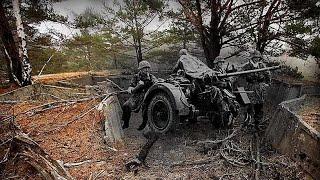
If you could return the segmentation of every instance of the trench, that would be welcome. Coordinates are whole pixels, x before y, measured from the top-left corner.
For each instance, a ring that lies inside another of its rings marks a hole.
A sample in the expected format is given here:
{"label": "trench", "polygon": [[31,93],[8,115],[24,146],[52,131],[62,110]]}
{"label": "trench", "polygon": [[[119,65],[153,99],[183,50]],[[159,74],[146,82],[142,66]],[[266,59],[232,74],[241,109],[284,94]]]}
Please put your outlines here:
{"label": "trench", "polygon": [[[216,149],[212,149],[207,152],[203,152],[193,145],[195,141],[207,139],[220,139],[230,134],[231,130],[214,129],[208,121],[203,120],[194,124],[181,124],[175,132],[164,135],[154,145],[146,161],[151,168],[142,168],[138,174],[126,172],[123,166],[125,162],[134,157],[145,141],[144,137],[136,129],[140,124],[142,118],[140,113],[134,113],[130,122],[130,128],[123,131],[123,144],[110,144],[105,142],[105,120],[103,114],[94,110],[78,121],[56,132],[45,132],[52,129],[54,124],[60,125],[71,119],[71,114],[79,115],[98,102],[92,101],[81,104],[78,104],[66,111],[63,107],[48,111],[47,115],[41,114],[33,116],[27,115],[16,119],[24,131],[28,132],[33,139],[55,159],[68,164],[86,162],[80,165],[66,168],[75,179],[86,179],[92,177],[107,179],[121,178],[130,179],[149,178],[153,179],[158,178],[170,179],[181,178],[217,178],[225,176],[244,178],[250,178],[252,167],[235,167],[227,163],[222,158],[213,155],[220,154]],[[50,101],[57,98],[68,99],[86,97],[97,90],[93,87],[105,80],[106,76],[86,75],[81,77],[56,82],[52,85],[37,85],[33,88],[27,87],[0,96],[1,101],[24,101],[32,99],[34,101]],[[274,117],[281,113],[277,109],[279,103],[286,100],[297,98],[306,93],[315,94],[320,91],[318,86],[305,86],[298,84],[290,84],[275,80],[269,91],[268,96],[270,97],[268,114],[275,114]],[[260,177],[275,178],[277,173],[284,177],[298,176],[301,170],[295,169],[297,160],[286,151],[279,151],[283,154],[288,154],[288,158],[276,153],[264,153],[265,159],[276,164],[285,161],[287,165],[279,165],[275,169],[263,171]],[[109,75],[108,78],[123,88],[127,88],[131,78],[127,75]],[[240,149],[247,150],[250,145],[251,134],[242,132],[236,140]],[[15,113],[34,106],[32,104],[15,104]],[[128,96],[124,94],[117,97],[116,101],[121,105]],[[156,76],[165,78],[167,74],[163,73]],[[277,151],[278,147],[271,143]],[[205,162],[196,164],[189,162]],[[30,177],[38,177],[31,173]],[[273,137],[268,135],[270,142]],[[214,160],[207,162],[213,156]],[[176,164],[188,164],[182,166]],[[57,97],[45,95],[50,94]],[[288,117],[281,117],[282,120]],[[305,164],[310,162],[305,160]],[[239,123],[234,126],[239,126]]]}

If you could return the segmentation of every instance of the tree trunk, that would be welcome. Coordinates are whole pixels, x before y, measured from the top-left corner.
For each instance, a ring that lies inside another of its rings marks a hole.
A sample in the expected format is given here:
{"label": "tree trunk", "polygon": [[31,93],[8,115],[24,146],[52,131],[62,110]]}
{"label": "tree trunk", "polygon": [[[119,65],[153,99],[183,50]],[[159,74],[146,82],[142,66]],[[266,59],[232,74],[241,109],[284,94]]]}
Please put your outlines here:
{"label": "tree trunk", "polygon": [[221,44],[219,42],[215,42],[218,40],[211,40],[211,43],[207,42],[209,40],[205,39],[204,39],[202,44],[204,52],[206,59],[207,64],[209,68],[213,68],[214,66],[214,61],[217,56],[219,56],[221,48]]}
{"label": "tree trunk", "polygon": [[[138,9],[134,9],[134,13],[135,29],[135,33],[137,34],[133,35],[133,37],[135,46],[136,54],[137,59],[138,63],[142,61],[143,60],[142,56],[142,52],[141,47],[142,49],[141,41],[143,32],[141,32],[141,28],[140,30],[137,18],[137,10]],[[135,4],[138,2],[134,1],[133,0],[134,6],[136,8],[137,5]]]}
{"label": "tree trunk", "polygon": [[22,75],[22,68],[19,57],[19,53],[15,44],[12,32],[11,33],[10,27],[7,16],[6,15],[5,10],[2,3],[0,3],[0,36],[3,43],[3,47],[2,49],[4,53],[6,56],[7,64],[7,68],[9,73],[10,79],[14,79],[17,85],[21,85]]}
{"label": "tree trunk", "polygon": [[139,31],[138,44],[138,51],[137,55],[138,63],[142,61],[143,60],[142,55],[142,51],[141,38],[140,33]]}
{"label": "tree trunk", "polygon": [[206,28],[205,28],[203,24],[202,17],[201,5],[199,0],[196,1],[197,15],[199,19],[198,29],[200,36],[202,45],[206,59],[207,64],[209,68],[213,68],[214,66],[213,62],[217,56],[219,56],[221,48],[221,38],[220,33],[218,28],[219,24],[219,18],[217,13],[213,9],[211,15],[210,28],[208,32]]}
{"label": "tree trunk", "polygon": [[115,53],[113,53],[114,64],[114,68],[117,69],[118,68],[117,61],[117,57]]}
{"label": "tree trunk", "polygon": [[186,49],[187,39],[187,35],[186,28],[184,25],[183,30],[183,49]]}
{"label": "tree trunk", "polygon": [[16,83],[20,86],[25,86],[31,84],[31,73],[32,69],[28,58],[26,46],[26,37],[23,30],[24,30],[21,19],[19,5],[19,0],[12,0],[13,9],[13,13],[16,20],[18,47],[14,40],[13,34],[10,29],[9,23],[2,3],[0,3],[0,34],[4,47],[3,49],[7,59],[8,72],[10,72],[10,79],[14,79]]}
{"label": "tree trunk", "polygon": [[[16,82],[15,81],[15,79],[13,75],[12,69],[11,66],[12,68],[12,63],[9,59],[5,57],[6,64],[7,68],[7,73],[9,78],[9,82],[12,83]],[[3,45],[3,52],[5,52],[5,48]]]}
{"label": "tree trunk", "polygon": [[21,18],[19,4],[19,0],[12,0],[14,17],[16,18],[16,24],[18,41],[18,45],[19,59],[21,64],[22,70],[22,72],[21,85],[24,86],[32,84],[31,77],[32,68],[28,58],[27,47],[26,42],[26,38]]}
{"label": "tree trunk", "polygon": [[217,36],[214,30],[209,30],[211,31],[207,33],[209,34],[210,38],[205,36],[205,32],[200,32],[200,36],[201,42],[204,52],[207,64],[209,68],[213,68],[214,66],[214,61],[217,56],[219,56],[222,45],[221,44],[221,37]]}
{"label": "tree trunk", "polygon": [[93,70],[93,66],[91,60],[92,62],[91,53],[91,49],[90,44],[88,44],[86,45],[87,55],[86,54],[89,65],[90,69],[88,70],[91,71]]}
{"label": "tree trunk", "polygon": [[[136,58],[138,63],[142,61],[142,57],[141,46],[141,40],[140,42],[140,46],[139,43],[138,39],[134,39],[134,46],[136,54]],[[133,38],[135,38],[134,36]]]}

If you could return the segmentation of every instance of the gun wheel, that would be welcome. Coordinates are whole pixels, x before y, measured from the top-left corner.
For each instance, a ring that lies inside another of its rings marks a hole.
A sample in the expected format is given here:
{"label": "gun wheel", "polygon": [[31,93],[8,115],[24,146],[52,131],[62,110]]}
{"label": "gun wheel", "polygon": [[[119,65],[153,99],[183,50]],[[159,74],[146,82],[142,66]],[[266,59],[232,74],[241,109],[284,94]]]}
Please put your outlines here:
{"label": "gun wheel", "polygon": [[175,123],[178,116],[175,110],[172,102],[170,98],[164,93],[157,93],[151,100],[149,104],[147,109],[147,113],[149,125],[151,129],[158,133],[164,133],[168,131],[173,128]]}

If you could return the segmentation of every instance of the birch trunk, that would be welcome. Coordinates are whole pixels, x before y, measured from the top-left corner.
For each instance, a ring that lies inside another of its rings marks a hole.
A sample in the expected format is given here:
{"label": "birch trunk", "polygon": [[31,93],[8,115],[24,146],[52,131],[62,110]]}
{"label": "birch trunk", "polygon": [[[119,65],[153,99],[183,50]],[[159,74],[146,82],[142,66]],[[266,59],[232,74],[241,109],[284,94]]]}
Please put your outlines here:
{"label": "birch trunk", "polygon": [[21,65],[19,62],[18,50],[17,49],[14,40],[13,35],[11,31],[7,16],[6,15],[5,8],[4,8],[2,3],[0,3],[0,35],[3,45],[4,46],[0,48],[3,50],[3,54],[5,55],[7,64],[7,71],[10,77],[9,78],[11,82],[15,82],[17,85],[21,86],[20,80],[21,78]]}
{"label": "birch trunk", "polygon": [[17,41],[18,47],[19,57],[22,68],[22,72],[21,85],[24,86],[32,84],[31,78],[31,74],[32,68],[28,58],[28,55],[26,45],[26,35],[25,35],[23,26],[21,18],[19,4],[19,0],[12,0],[13,9],[13,13],[16,20],[16,25],[17,31],[18,43]]}

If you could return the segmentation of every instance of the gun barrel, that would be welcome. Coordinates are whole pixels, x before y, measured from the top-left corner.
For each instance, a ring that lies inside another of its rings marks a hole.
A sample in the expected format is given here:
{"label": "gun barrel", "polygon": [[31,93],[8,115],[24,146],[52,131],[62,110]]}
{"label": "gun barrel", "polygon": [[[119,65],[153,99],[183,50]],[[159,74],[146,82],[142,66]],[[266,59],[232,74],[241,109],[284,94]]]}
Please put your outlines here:
{"label": "gun barrel", "polygon": [[268,67],[259,69],[255,69],[244,71],[242,71],[230,73],[217,74],[218,77],[227,77],[241,75],[246,74],[259,72],[271,70],[280,69],[280,66],[271,66],[273,67]]}

